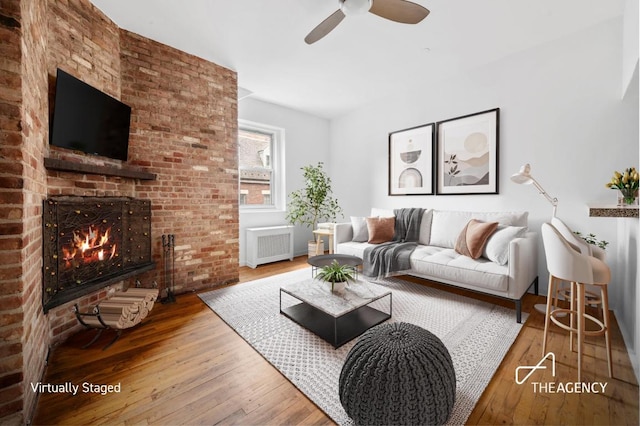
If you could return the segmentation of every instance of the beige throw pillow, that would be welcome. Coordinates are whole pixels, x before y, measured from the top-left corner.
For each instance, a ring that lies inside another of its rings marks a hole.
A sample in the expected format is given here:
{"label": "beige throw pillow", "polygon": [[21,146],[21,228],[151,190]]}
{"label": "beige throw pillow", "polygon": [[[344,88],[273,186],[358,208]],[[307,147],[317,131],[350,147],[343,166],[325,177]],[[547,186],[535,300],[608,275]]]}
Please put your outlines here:
{"label": "beige throw pillow", "polygon": [[462,230],[457,239],[455,246],[455,251],[463,255],[476,259],[482,255],[485,244],[491,235],[498,227],[498,222],[482,222],[475,219],[471,219]]}
{"label": "beige throw pillow", "polygon": [[377,244],[393,240],[395,228],[395,217],[366,217],[368,234],[368,243]]}

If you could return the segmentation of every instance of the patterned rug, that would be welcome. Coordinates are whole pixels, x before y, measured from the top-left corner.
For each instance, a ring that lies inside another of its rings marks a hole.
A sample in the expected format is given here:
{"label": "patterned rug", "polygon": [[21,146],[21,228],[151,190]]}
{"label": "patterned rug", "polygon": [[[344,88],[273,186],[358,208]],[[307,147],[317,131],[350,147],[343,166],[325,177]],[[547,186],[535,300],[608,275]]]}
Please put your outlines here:
{"label": "patterned rug", "polygon": [[[202,300],[257,351],[339,425],[353,425],[339,401],[338,384],[342,365],[356,339],[335,350],[331,345],[279,313],[279,289],[282,284],[302,281],[312,275],[308,268],[200,294]],[[520,330],[522,325],[516,322],[514,310],[395,278],[390,278],[376,282],[393,292],[393,316],[389,321],[408,322],[429,330],[441,339],[449,351],[455,368],[457,384],[456,401],[448,424],[464,424]]]}

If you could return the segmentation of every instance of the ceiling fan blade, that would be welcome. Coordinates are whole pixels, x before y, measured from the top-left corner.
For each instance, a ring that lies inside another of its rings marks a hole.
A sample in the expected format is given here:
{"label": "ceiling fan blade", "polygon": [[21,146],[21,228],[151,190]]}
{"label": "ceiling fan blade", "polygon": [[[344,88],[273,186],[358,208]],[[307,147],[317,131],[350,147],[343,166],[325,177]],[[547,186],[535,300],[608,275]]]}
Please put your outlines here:
{"label": "ceiling fan blade", "polygon": [[404,0],[373,0],[373,4],[369,12],[370,12],[379,16],[396,22],[410,24],[416,24],[426,18],[430,12],[429,10],[418,4]]}
{"label": "ceiling fan blade", "polygon": [[307,44],[312,44],[319,40],[325,36],[330,32],[345,18],[345,14],[341,10],[337,10],[312,30],[304,39]]}

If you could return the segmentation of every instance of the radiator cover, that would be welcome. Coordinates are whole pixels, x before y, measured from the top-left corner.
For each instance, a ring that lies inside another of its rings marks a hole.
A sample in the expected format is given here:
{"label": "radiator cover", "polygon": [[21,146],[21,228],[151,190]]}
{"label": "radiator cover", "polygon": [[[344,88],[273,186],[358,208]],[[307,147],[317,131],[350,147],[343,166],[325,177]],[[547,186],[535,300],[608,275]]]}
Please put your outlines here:
{"label": "radiator cover", "polygon": [[294,226],[275,226],[252,228],[247,228],[246,248],[247,247],[246,259],[247,266],[255,269],[258,265],[288,259],[293,261],[293,232]]}

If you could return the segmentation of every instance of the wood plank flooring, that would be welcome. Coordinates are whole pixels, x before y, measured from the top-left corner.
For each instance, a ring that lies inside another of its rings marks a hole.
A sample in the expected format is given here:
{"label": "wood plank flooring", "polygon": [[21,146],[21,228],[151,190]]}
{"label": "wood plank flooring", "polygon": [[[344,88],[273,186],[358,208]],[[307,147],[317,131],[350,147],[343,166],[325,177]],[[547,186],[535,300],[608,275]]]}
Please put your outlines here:
{"label": "wood plank flooring", "polygon": [[[253,425],[333,424],[331,420],[193,294],[178,295],[176,303],[164,305],[158,303],[141,326],[125,331],[120,339],[106,351],[101,349],[112,337],[107,333],[89,349],[80,348],[94,335],[92,331],[82,331],[52,350],[43,384],[63,384],[68,382],[81,387],[77,395],[45,392],[41,394],[33,421],[35,425],[158,424],[230,424]],[[468,420],[468,424],[638,424],[638,386],[617,325],[614,320],[613,337],[614,378],[608,378],[603,338],[593,338],[585,345],[586,353],[583,380],[607,382],[604,394],[535,393],[530,383],[516,385],[514,378],[515,369],[522,365],[535,365],[541,357],[543,316],[532,309],[533,303],[542,303],[544,298],[531,295],[525,298],[523,311],[532,313]],[[577,354],[568,352],[568,334],[554,327],[548,349],[557,354],[557,370],[555,379],[549,370],[538,374],[536,380],[558,383],[575,382],[577,375],[576,364]],[[288,261],[261,266],[256,269],[240,268],[240,281],[244,282],[296,269],[307,267],[305,256]],[[83,392],[82,384],[120,384],[120,392],[105,394]],[[464,292],[463,294],[512,307],[510,302]],[[436,285],[417,280],[424,285]]]}

